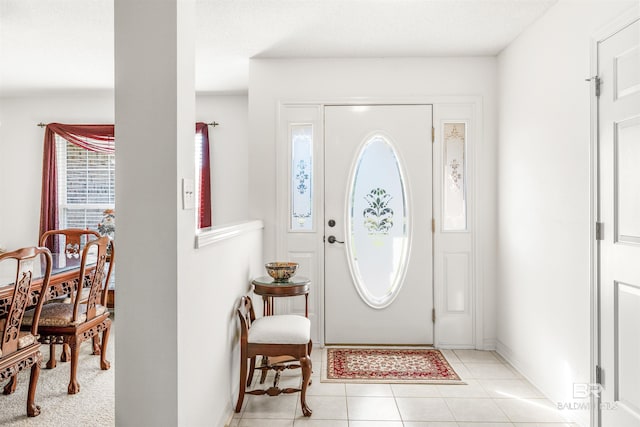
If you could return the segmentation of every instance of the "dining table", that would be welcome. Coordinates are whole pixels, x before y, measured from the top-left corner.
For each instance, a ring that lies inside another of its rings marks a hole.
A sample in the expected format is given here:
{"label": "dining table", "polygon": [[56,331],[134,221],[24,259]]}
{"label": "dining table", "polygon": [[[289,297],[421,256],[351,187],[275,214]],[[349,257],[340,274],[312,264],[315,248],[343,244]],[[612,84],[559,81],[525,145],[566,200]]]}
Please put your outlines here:
{"label": "dining table", "polygon": [[[63,253],[52,253],[52,269],[48,285],[44,292],[45,301],[68,295],[77,290],[81,263],[81,257],[76,257]],[[12,299],[16,271],[15,266],[4,265],[0,265],[0,319],[7,316]],[[37,303],[38,295],[37,291],[42,285],[43,268],[36,268],[34,272],[37,278],[32,281],[31,286],[32,291],[31,296],[31,306]],[[95,256],[94,259],[89,258],[86,271],[89,275],[93,270],[92,265],[95,265]],[[11,264],[6,262],[2,264]]]}

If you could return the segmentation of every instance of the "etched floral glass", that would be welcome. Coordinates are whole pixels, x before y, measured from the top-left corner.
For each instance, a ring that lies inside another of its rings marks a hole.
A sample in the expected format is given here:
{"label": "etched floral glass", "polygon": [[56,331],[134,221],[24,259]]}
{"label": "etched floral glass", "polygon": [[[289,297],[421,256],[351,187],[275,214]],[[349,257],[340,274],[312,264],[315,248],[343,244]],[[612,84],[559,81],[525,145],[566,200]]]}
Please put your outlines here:
{"label": "etched floral glass", "polygon": [[304,124],[302,125],[294,125],[290,126],[291,148],[291,221],[290,227],[292,231],[312,231],[313,225],[313,190],[312,186],[313,180],[313,129],[311,124]]}
{"label": "etched floral glass", "polygon": [[444,123],[444,162],[443,169],[444,173],[443,180],[443,223],[442,227],[443,231],[463,231],[467,229],[466,206],[466,165],[465,161],[466,137],[466,123]]}
{"label": "etched floral glass", "polygon": [[381,308],[388,306],[399,292],[406,270],[409,242],[409,222],[406,188],[400,162],[391,142],[382,135],[375,135],[366,141],[359,152],[351,180],[347,217],[347,246],[350,270],[358,293],[370,307]]}

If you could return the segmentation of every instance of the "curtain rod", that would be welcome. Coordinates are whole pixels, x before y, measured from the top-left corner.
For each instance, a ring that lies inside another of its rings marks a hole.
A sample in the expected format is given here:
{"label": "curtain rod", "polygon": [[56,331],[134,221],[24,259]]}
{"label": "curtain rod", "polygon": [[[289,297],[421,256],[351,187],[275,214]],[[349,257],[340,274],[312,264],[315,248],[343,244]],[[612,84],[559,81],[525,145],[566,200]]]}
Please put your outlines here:
{"label": "curtain rod", "polygon": [[[216,127],[220,125],[218,122],[212,121],[214,122],[206,123],[209,126]],[[42,122],[41,122],[37,124],[37,126],[41,127],[45,127],[48,125],[46,124]]]}

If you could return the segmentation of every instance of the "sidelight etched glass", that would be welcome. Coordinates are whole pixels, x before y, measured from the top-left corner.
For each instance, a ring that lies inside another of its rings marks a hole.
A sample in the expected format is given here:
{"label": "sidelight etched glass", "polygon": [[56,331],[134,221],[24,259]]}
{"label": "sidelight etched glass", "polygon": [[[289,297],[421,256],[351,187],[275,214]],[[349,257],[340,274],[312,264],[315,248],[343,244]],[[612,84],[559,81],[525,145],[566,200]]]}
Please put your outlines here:
{"label": "sidelight etched glass", "polygon": [[444,129],[443,200],[443,231],[463,231],[467,229],[466,206],[466,164],[465,160],[466,136],[466,123],[444,123]]}
{"label": "sidelight etched glass", "polygon": [[400,162],[392,143],[384,135],[374,135],[365,142],[358,155],[350,182],[348,210],[347,215],[347,248],[350,269],[356,289],[365,303],[374,308],[383,308],[391,304],[400,290],[406,270],[409,245],[409,217],[406,187]]}
{"label": "sidelight etched glass", "polygon": [[313,129],[312,124],[290,125],[291,157],[291,216],[290,227],[292,231],[312,231],[313,225],[313,190],[312,186],[313,180]]}

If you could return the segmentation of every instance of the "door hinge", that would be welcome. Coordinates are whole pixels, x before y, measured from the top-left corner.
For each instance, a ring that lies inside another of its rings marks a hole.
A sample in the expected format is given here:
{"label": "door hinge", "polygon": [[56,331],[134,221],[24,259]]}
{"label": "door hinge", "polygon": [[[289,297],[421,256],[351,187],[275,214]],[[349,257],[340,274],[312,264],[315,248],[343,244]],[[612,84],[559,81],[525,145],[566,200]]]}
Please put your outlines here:
{"label": "door hinge", "polygon": [[590,82],[592,81],[594,82],[595,94],[596,97],[599,97],[601,92],[601,80],[599,76],[594,76],[585,80]]}
{"label": "door hinge", "polygon": [[596,222],[595,235],[596,240],[604,240],[604,224],[601,222]]}
{"label": "door hinge", "polygon": [[435,220],[436,219],[432,218],[432,223],[431,221],[432,229],[432,233],[435,233]]}
{"label": "door hinge", "polygon": [[603,383],[602,384],[603,377],[602,379],[603,374],[603,370],[602,369],[598,364],[595,369],[595,381],[596,383],[602,385]]}
{"label": "door hinge", "polygon": [[432,143],[434,143],[435,139],[435,129],[436,128],[432,127]]}
{"label": "door hinge", "polygon": [[432,310],[432,322],[435,323],[436,319],[436,311],[434,307]]}

